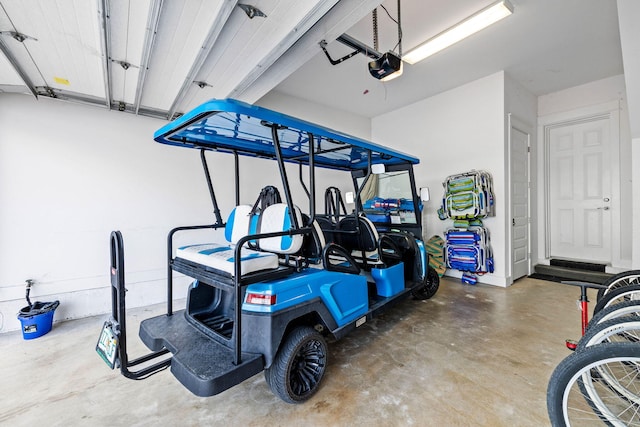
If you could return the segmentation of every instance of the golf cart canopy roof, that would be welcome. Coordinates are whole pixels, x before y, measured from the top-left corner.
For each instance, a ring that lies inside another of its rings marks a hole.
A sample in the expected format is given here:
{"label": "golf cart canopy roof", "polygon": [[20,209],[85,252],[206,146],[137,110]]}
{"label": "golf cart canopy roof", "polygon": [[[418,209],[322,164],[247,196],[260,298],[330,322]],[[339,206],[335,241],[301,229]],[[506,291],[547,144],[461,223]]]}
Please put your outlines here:
{"label": "golf cart canopy roof", "polygon": [[313,135],[314,166],[344,170],[359,170],[368,168],[369,156],[371,152],[371,164],[380,164],[391,165],[419,163],[419,159],[365,140],[261,107],[251,105],[231,99],[209,101],[164,126],[154,133],[154,139],[158,142],[171,145],[202,149],[206,149],[264,158],[276,159],[272,130],[276,128],[284,161],[309,165],[309,141]]}

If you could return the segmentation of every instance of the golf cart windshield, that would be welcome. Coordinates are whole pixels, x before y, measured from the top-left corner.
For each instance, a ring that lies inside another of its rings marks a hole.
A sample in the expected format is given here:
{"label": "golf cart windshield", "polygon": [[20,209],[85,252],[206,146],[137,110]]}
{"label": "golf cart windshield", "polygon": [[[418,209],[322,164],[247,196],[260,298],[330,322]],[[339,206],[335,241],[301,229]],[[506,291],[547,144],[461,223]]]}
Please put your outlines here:
{"label": "golf cart windshield", "polygon": [[[414,192],[410,174],[408,170],[401,170],[368,175],[370,176],[365,181],[365,177],[357,178],[357,183],[358,187],[362,186],[360,194],[360,201],[365,213],[372,218],[376,218],[376,214],[387,217],[395,223],[402,224],[416,224],[416,219],[414,203]],[[421,210],[422,206],[419,204],[417,209]]]}

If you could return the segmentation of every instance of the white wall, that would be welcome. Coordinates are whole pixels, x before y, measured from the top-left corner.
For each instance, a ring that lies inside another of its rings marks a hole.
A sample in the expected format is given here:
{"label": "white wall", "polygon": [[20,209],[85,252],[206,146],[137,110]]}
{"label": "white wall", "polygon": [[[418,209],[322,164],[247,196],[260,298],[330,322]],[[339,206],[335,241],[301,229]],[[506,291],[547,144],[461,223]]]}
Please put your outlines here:
{"label": "white wall", "polygon": [[[62,301],[55,315],[56,321],[110,312],[109,261],[109,235],[112,230],[120,229],[124,237],[128,307],[142,306],[166,301],[166,235],[174,226],[213,223],[214,219],[198,152],[154,143],[153,132],[167,122],[115,111],[12,94],[0,94],[0,260],[0,332],[20,329],[16,314],[24,305],[24,279],[32,278],[36,283],[32,291],[32,301]],[[273,95],[261,103],[294,115],[363,137],[369,137],[369,119]],[[263,185],[273,184],[282,189],[276,163],[241,157],[241,203],[253,203]],[[231,205],[235,204],[232,156],[210,152],[208,159],[218,201],[225,219]],[[183,299],[189,279],[183,278],[176,282],[174,297]],[[198,236],[192,233],[180,236],[177,243],[210,240],[212,236]],[[288,168],[291,182],[298,182],[298,168]],[[294,197],[301,194],[301,186],[293,184]]]}
{"label": "white wall", "polygon": [[[24,280],[31,277],[36,283],[32,291],[32,300],[49,301],[57,299],[62,302],[54,317],[59,320],[104,313],[110,310],[109,275],[109,234],[118,228],[124,234],[129,304],[134,307],[163,301],[165,293],[165,270],[166,234],[170,228],[185,223],[211,223],[210,207],[196,151],[178,150],[152,142],[153,131],[163,125],[163,121],[44,99],[38,100],[22,95],[1,94],[0,99],[0,265],[0,331],[20,329],[15,314],[24,306]],[[186,282],[180,281],[177,292],[181,292]]]}
{"label": "white wall", "polygon": [[[632,235],[629,231],[629,226],[634,227],[635,223],[632,212],[633,201],[632,188],[633,178],[631,137],[630,132],[629,117],[626,100],[625,80],[623,75],[619,75],[538,97],[538,109],[539,123],[546,123],[556,118],[574,114],[578,114],[582,111],[595,111],[601,106],[605,107],[611,104],[619,104],[620,111],[619,130],[620,150],[619,154],[620,196],[620,222],[612,225],[619,228],[614,231],[618,241],[613,243],[619,245],[619,258],[613,260],[614,269],[629,269],[632,265],[632,250],[633,242]],[[540,259],[544,258],[544,226],[543,197],[541,188],[539,192],[539,246],[538,250]],[[542,181],[544,164],[542,160],[544,143],[542,135],[538,135],[538,168],[541,187]]]}
{"label": "white wall", "polygon": [[[504,286],[508,284],[506,265],[507,260],[505,240],[506,219],[505,158],[505,79],[503,71],[494,74],[372,119],[372,140],[407,152],[420,158],[421,163],[416,167],[416,182],[419,187],[430,186],[432,197],[425,207],[425,239],[437,233],[441,235],[445,229],[453,225],[451,220],[442,221],[438,219],[436,211],[440,207],[443,188],[442,183],[447,176],[473,169],[487,170],[493,175],[496,200],[496,216],[485,220],[486,227],[490,230],[495,262],[495,272],[481,277],[481,282]],[[451,271],[447,274],[454,275],[458,272]]]}
{"label": "white wall", "polygon": [[[640,3],[634,0],[617,0],[621,44],[626,90],[628,100],[630,124],[630,132],[632,140],[631,147],[631,165],[640,165],[640,28],[637,24],[637,18],[640,14]],[[632,220],[631,224],[632,230],[632,266],[636,269],[640,268],[640,222]],[[640,173],[636,166],[633,170],[631,179],[632,183],[633,219],[640,217]]]}
{"label": "white wall", "polygon": [[540,96],[538,99],[538,116],[544,116],[559,113],[603,103],[614,100],[624,99],[626,92],[623,74],[611,77]]}
{"label": "white wall", "polygon": [[[637,220],[634,220],[631,225],[632,251],[632,261],[630,269],[640,269],[640,225]],[[640,168],[636,167],[632,169],[632,174],[631,179],[633,184],[632,211],[632,218],[636,219],[640,217]],[[632,140],[632,155],[631,160],[632,164],[640,164],[640,137],[634,137]]]}

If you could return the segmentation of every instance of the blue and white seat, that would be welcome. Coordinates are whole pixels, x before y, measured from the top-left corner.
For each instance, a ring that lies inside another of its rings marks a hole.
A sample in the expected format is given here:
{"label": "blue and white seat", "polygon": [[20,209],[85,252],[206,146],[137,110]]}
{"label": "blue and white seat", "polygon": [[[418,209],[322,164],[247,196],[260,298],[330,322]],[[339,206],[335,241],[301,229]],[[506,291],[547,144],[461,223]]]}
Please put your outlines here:
{"label": "blue and white seat", "polygon": [[[258,222],[259,233],[270,233],[286,231],[294,228],[291,219],[288,206],[283,203],[278,203],[269,206],[261,213],[261,217]],[[302,245],[304,235],[301,234],[291,235],[287,235],[262,239],[258,240],[258,246],[261,250],[283,254],[293,254],[299,251]],[[295,212],[298,225],[302,227],[302,217],[299,209],[296,206]]]}
{"label": "blue and white seat", "polygon": [[[210,243],[185,246],[176,250],[176,258],[181,258],[185,260],[221,271],[233,276],[235,261],[235,248],[240,239],[250,234],[269,233],[287,231],[293,228],[290,217],[288,205],[279,203],[267,207],[261,214],[251,214],[252,207],[248,205],[238,205],[231,213],[227,221],[225,229],[225,238],[229,244]],[[276,237],[261,239],[255,243],[258,250],[249,248],[246,244],[241,248],[240,269],[242,275],[264,270],[276,269],[279,265],[279,259],[277,254],[293,254],[300,250],[303,239],[302,235],[286,235]],[[300,225],[302,220],[299,210],[295,210]]]}

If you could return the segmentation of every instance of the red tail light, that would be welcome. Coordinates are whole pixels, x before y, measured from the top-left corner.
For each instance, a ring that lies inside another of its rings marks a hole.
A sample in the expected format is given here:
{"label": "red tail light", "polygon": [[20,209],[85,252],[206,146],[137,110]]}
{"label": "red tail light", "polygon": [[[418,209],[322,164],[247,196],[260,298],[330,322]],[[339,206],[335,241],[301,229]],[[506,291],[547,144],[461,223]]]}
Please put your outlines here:
{"label": "red tail light", "polygon": [[276,295],[263,294],[259,294],[249,293],[246,299],[247,303],[251,304],[264,305],[274,305],[276,302]]}

